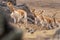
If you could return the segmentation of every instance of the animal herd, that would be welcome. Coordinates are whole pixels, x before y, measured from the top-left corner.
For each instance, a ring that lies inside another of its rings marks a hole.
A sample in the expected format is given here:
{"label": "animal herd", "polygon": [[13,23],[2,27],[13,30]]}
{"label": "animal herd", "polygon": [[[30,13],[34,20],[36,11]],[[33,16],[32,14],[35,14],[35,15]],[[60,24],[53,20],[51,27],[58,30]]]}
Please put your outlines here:
{"label": "animal herd", "polygon": [[[43,15],[43,12],[45,11],[37,12],[39,13],[34,12],[37,10],[33,9],[31,11],[34,16],[34,24],[38,26],[36,27],[40,26],[44,28],[46,27],[46,29],[53,29],[60,26],[58,25],[60,24],[58,24],[60,20],[56,20],[55,15],[57,14],[55,14],[51,17]],[[7,2],[7,6],[8,6],[11,12],[10,16],[14,21],[14,23],[22,23],[20,22],[23,18],[23,22],[27,25],[28,25],[28,21],[27,23],[28,19],[27,21],[28,15],[26,14],[28,14],[25,10],[21,9],[19,9],[15,8],[13,4],[11,2]],[[30,29],[28,28],[27,28],[28,30]],[[32,24],[33,24],[33,23],[32,22]],[[32,32],[32,29],[31,30]],[[29,32],[30,32],[30,31],[29,30]]]}

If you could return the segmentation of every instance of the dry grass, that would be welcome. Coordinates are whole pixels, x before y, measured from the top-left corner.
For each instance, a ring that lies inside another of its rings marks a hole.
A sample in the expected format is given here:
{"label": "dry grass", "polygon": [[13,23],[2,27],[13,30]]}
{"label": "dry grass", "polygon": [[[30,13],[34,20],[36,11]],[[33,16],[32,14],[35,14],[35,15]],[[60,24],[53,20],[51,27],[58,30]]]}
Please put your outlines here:
{"label": "dry grass", "polygon": [[[37,29],[37,31],[36,31],[32,34],[28,32],[27,33],[26,26],[25,24],[19,24],[21,23],[17,24],[11,23],[10,24],[17,28],[21,28],[23,31],[23,38],[24,40],[28,39],[26,40],[30,39],[28,40],[33,39],[40,37],[38,38],[42,37],[40,38],[52,38],[56,32],[56,31],[60,29],[60,27],[50,30],[40,30],[40,29],[37,25],[31,24],[27,24],[27,28],[28,27],[33,29]],[[39,38],[39,40],[40,40],[40,39]]]}

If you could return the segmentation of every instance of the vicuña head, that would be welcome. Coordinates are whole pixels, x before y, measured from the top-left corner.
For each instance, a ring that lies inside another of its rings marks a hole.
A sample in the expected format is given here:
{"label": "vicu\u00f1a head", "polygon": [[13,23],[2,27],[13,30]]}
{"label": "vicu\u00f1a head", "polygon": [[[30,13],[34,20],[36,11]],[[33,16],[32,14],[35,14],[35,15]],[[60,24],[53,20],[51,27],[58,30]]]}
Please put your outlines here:
{"label": "vicu\u00f1a head", "polygon": [[12,3],[11,2],[7,2],[7,6],[9,7],[11,12],[14,11],[15,8],[14,7]]}
{"label": "vicu\u00f1a head", "polygon": [[11,2],[7,2],[7,6],[11,6],[13,4]]}

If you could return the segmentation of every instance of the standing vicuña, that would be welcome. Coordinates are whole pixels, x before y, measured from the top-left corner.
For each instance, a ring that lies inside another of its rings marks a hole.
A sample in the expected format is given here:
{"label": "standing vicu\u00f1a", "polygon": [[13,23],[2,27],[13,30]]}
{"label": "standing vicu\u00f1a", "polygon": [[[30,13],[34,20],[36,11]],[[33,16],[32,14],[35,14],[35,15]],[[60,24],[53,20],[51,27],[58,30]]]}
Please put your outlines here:
{"label": "standing vicu\u00f1a", "polygon": [[9,7],[11,12],[12,12],[10,16],[12,16],[10,17],[14,19],[14,23],[16,23],[20,21],[22,17],[23,18],[24,16],[24,21],[26,24],[27,20],[27,12],[21,9],[17,9],[13,6],[11,2],[7,2],[7,6]]}

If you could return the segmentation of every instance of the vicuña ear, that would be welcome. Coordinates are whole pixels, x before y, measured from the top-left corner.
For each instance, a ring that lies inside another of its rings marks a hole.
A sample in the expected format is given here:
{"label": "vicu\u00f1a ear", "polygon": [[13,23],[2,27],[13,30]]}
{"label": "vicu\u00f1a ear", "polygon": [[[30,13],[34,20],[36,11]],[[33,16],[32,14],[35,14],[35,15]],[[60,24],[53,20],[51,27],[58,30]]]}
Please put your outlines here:
{"label": "vicu\u00f1a ear", "polygon": [[35,9],[32,9],[32,12],[35,12]]}

